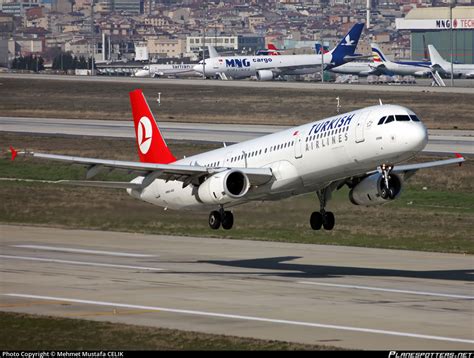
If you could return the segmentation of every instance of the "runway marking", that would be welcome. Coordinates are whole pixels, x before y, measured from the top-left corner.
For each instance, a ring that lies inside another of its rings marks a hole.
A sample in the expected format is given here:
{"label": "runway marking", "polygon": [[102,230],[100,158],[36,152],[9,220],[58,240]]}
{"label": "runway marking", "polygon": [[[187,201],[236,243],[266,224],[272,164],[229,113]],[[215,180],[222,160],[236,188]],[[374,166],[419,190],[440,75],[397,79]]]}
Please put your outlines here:
{"label": "runway marking", "polygon": [[[26,307],[40,305],[56,305],[62,302],[54,301],[47,302],[41,301],[35,301],[31,302],[24,303],[8,304],[0,304],[0,308],[7,308],[22,307]],[[67,303],[68,305],[71,303]]]}
{"label": "runway marking", "polygon": [[172,313],[222,318],[271,323],[308,327],[329,329],[347,331],[376,334],[388,335],[402,337],[423,339],[441,341],[463,343],[474,344],[474,340],[460,338],[437,336],[421,334],[394,331],[382,330],[367,328],[327,324],[267,318],[260,317],[200,311],[149,306],[136,305],[101,301],[86,300],[46,296],[12,293],[2,294],[11,297],[51,300],[55,300],[74,303],[90,305],[119,307],[132,309],[167,312]]}
{"label": "runway marking", "polygon": [[474,299],[474,296],[450,294],[431,292],[417,291],[404,290],[398,289],[392,289],[376,287],[364,286],[353,285],[341,284],[327,283],[307,281],[299,281],[300,284],[313,285],[330,287],[347,288],[363,290],[378,291],[383,292],[402,293],[416,295],[431,296],[452,298],[469,299]]}
{"label": "runway marking", "polygon": [[145,313],[155,313],[158,311],[154,310],[145,310],[141,309],[137,310],[126,310],[120,311],[115,309],[110,311],[94,312],[77,313],[67,314],[63,314],[63,316],[68,317],[85,317],[92,316],[90,317],[97,316],[110,316],[127,315],[131,315]]}
{"label": "runway marking", "polygon": [[135,266],[124,265],[114,264],[100,263],[92,262],[74,261],[54,259],[39,258],[35,257],[16,256],[4,255],[0,255],[0,258],[11,259],[15,259],[33,261],[57,263],[67,264],[88,266],[107,267],[118,268],[133,269],[153,271],[160,271],[165,269],[153,267]]}
{"label": "runway marking", "polygon": [[68,252],[77,253],[104,255],[114,256],[131,257],[141,258],[148,257],[156,257],[156,255],[142,254],[131,253],[117,252],[96,250],[78,249],[69,248],[61,247],[48,246],[38,245],[10,245],[11,247],[32,249],[50,251]]}

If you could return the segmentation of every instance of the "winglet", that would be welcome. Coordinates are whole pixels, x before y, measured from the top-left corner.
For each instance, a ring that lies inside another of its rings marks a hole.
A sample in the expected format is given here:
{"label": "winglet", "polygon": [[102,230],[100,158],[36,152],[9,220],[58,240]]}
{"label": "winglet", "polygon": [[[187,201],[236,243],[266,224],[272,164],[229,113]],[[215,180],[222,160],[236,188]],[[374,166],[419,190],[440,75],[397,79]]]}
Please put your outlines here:
{"label": "winglet", "polygon": [[14,161],[18,154],[18,152],[11,146],[10,145],[11,159],[13,161]]}
{"label": "winglet", "polygon": [[[464,159],[464,157],[459,153],[455,153],[455,155],[457,158],[461,158]],[[459,162],[459,166],[462,166],[462,162]]]}

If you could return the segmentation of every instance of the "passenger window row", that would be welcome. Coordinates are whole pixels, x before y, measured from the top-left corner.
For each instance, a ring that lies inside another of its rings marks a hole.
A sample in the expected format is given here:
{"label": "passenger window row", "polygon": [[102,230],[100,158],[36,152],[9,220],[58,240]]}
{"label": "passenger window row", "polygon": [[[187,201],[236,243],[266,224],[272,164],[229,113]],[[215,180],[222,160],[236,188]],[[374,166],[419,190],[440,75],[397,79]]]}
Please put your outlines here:
{"label": "passenger window row", "polygon": [[290,141],[281,144],[254,151],[248,153],[244,153],[240,155],[232,157],[231,157],[230,161],[231,163],[236,162],[245,158],[251,158],[260,155],[265,154],[269,152],[275,151],[294,146],[295,142],[296,141]]}
{"label": "passenger window row", "polygon": [[385,124],[395,121],[409,121],[411,120],[415,122],[420,122],[419,118],[415,115],[389,115],[391,116],[386,116],[381,118],[378,123],[378,125]]}

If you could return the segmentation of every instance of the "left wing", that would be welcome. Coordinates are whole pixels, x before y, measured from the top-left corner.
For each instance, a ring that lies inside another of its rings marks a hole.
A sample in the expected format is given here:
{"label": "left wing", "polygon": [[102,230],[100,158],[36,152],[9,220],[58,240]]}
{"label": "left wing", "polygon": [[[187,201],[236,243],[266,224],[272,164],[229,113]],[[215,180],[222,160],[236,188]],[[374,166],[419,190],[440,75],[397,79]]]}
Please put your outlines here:
{"label": "left wing", "polygon": [[[410,177],[415,174],[418,170],[453,164],[457,164],[462,165],[460,164],[466,160],[461,154],[456,153],[456,158],[441,160],[422,163],[409,164],[401,165],[395,165],[393,168],[392,173],[403,174],[405,179]],[[377,172],[381,172],[381,168],[380,167],[376,168],[378,169],[366,174],[369,175]]]}
{"label": "left wing", "polygon": [[[182,181],[184,186],[191,184],[198,184],[205,178],[222,171],[231,169],[226,167],[208,167],[197,165],[171,164],[159,164],[139,162],[110,160],[70,156],[43,153],[29,152],[26,151],[18,152],[12,148],[12,161],[17,155],[59,161],[67,163],[83,165],[87,167],[86,179],[91,179],[100,172],[103,168],[125,170],[131,173],[137,174],[145,177],[141,184],[124,182],[94,181],[61,180],[53,183],[122,188],[131,188],[136,189],[143,188],[147,186],[156,179],[173,180]],[[274,177],[271,168],[240,168],[239,166],[238,170],[246,174],[249,179],[251,185],[258,186],[266,183]]]}

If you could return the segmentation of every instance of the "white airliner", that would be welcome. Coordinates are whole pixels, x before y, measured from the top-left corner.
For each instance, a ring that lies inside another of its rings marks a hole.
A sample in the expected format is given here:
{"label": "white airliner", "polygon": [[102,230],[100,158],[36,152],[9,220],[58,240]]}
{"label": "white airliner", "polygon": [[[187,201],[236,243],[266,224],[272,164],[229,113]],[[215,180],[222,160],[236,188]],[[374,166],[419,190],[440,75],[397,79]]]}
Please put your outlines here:
{"label": "white airliner", "polygon": [[130,95],[140,162],[109,160],[30,152],[17,152],[11,148],[13,160],[17,154],[83,165],[89,168],[85,178],[90,179],[102,170],[120,169],[139,174],[130,182],[93,181],[89,180],[73,181],[63,180],[56,183],[125,189],[133,197],[162,207],[179,210],[210,210],[209,224],[212,229],[231,229],[235,218],[229,208],[251,201],[277,200],[314,191],[319,199],[319,210],[310,214],[311,229],[333,229],[335,222],[334,213],[325,210],[332,192],[346,185],[351,189],[349,196],[352,203],[358,205],[373,205],[387,203],[400,195],[404,181],[420,169],[463,162],[464,158],[459,155],[452,159],[415,164],[398,164],[413,157],[424,148],[427,142],[427,130],[417,116],[409,109],[395,105],[379,105],[361,109],[292,128],[258,138],[178,160],[174,156],[163,138],[141,90],[134,90]]}
{"label": "white airliner", "polygon": [[377,44],[373,43],[371,45],[372,49],[373,59],[372,67],[382,73],[388,75],[401,75],[403,76],[408,75],[425,77],[431,75],[431,62],[423,61],[391,61],[384,55],[382,51]]}
{"label": "white airliner", "polygon": [[349,74],[361,76],[378,75],[384,74],[380,71],[372,64],[374,63],[366,61],[362,62],[354,61],[332,68],[330,68],[329,71],[339,74]]}
{"label": "white airliner", "polygon": [[[433,70],[437,71],[442,74],[451,75],[451,63],[443,59],[436,49],[433,45],[428,45],[428,48],[432,65]],[[474,64],[461,64],[453,63],[453,77],[459,77],[474,78]]]}
{"label": "white airliner", "polygon": [[317,54],[291,55],[281,55],[275,56],[271,55],[253,56],[228,56],[224,57],[220,56],[205,59],[204,65],[202,61],[194,67],[195,71],[201,74],[205,73],[206,77],[219,77],[223,79],[234,78],[232,79],[246,78],[254,76],[259,80],[267,81],[283,75],[299,75],[320,72],[322,63],[322,57],[324,57],[324,63],[326,68],[335,67],[359,57],[354,55],[364,24],[355,24],[336,47],[322,56]]}
{"label": "white airliner", "polygon": [[195,64],[152,64],[146,66],[134,73],[133,77],[152,77],[175,76],[198,76],[194,70]]}

